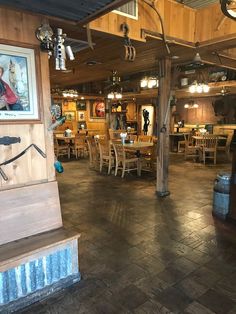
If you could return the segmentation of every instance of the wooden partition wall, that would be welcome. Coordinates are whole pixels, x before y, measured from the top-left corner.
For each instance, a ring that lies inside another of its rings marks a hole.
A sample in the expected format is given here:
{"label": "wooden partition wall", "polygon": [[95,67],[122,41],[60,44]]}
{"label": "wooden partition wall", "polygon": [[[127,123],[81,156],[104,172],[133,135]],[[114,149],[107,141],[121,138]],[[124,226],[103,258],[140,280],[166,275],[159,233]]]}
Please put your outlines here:
{"label": "wooden partition wall", "polygon": [[[40,117],[40,121],[17,121],[13,122],[3,121],[0,122],[0,137],[7,136],[20,137],[22,142],[6,146],[0,144],[0,163],[12,158],[18,154],[28,146],[33,143],[37,145],[42,151],[46,153],[47,158],[43,158],[34,148],[30,150],[20,158],[2,168],[8,177],[8,181],[4,181],[2,177],[0,179],[0,197],[1,201],[0,212],[0,221],[2,226],[1,230],[9,230],[9,237],[0,233],[0,237],[3,238],[5,243],[22,237],[21,231],[18,232],[18,227],[24,223],[26,212],[33,216],[34,211],[40,211],[43,218],[50,216],[51,209],[58,218],[59,223],[55,227],[61,226],[60,207],[58,192],[55,180],[53,143],[52,132],[48,132],[47,128],[51,121],[50,111],[49,110],[51,101],[50,92],[48,58],[47,53],[40,52],[39,47],[39,42],[35,36],[35,31],[42,22],[41,18],[27,13],[1,8],[0,9],[0,42],[3,44],[32,48],[35,52],[36,61],[36,71]],[[24,236],[28,236],[35,233],[33,220],[25,228]],[[53,191],[53,197],[47,192],[44,199],[43,186],[45,184],[45,189]],[[42,201],[47,203],[47,208],[41,205],[39,198],[41,194]],[[16,192],[22,196],[16,201]],[[57,209],[55,214],[55,204],[57,204]],[[6,207],[8,210],[8,219],[6,212]],[[47,225],[47,218],[44,223]],[[53,187],[49,184],[53,183]],[[37,202],[33,201],[37,198]]]}

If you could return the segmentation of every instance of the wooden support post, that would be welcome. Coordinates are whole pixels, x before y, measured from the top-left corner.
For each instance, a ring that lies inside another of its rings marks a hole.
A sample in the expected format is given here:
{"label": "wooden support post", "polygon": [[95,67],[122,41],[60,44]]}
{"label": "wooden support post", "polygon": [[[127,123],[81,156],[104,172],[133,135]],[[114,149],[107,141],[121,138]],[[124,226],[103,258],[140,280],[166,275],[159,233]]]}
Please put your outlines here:
{"label": "wooden support post", "polygon": [[157,181],[156,185],[157,195],[162,197],[166,196],[170,194],[168,190],[168,177],[169,155],[169,133],[170,111],[170,100],[171,78],[171,58],[165,58],[159,61],[159,73],[158,106],[157,125],[158,133],[157,131],[158,139],[158,144],[157,167]]}

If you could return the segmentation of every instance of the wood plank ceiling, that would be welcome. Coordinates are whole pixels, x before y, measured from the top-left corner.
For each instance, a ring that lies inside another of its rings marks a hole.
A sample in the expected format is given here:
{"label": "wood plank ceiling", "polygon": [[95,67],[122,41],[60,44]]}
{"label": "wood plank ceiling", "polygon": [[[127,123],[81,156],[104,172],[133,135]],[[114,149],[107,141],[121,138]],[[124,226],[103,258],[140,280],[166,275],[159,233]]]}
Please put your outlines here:
{"label": "wood plank ceiling", "polygon": [[[148,39],[147,42],[133,42],[137,52],[137,56],[134,62],[130,62],[124,61],[124,39],[113,36],[107,34],[97,33],[93,31],[92,35],[95,46],[94,50],[88,48],[76,53],[76,57],[74,61],[66,61],[67,71],[55,71],[54,58],[50,58],[50,70],[51,84],[52,88],[63,88],[76,87],[80,84],[84,84],[89,82],[104,81],[111,76],[111,70],[118,70],[120,76],[125,77],[138,74],[142,75],[146,73],[157,73],[157,69],[158,59],[166,55],[166,50],[162,40],[152,39]],[[130,0],[66,0],[58,0],[55,7],[55,2],[50,0],[43,1],[39,0],[30,1],[26,0],[0,0],[0,4],[24,10],[32,11],[38,13],[48,16],[50,24],[55,29],[59,24],[55,17],[61,18],[60,26],[67,34],[71,38],[78,38],[87,42],[86,32],[77,26],[82,25],[128,2]],[[183,64],[192,60],[196,52],[195,45],[181,45],[181,43],[171,42],[170,38],[169,45],[171,52],[171,56],[178,56],[178,59],[172,59],[172,64]],[[216,43],[213,47],[206,44],[198,48],[204,61],[211,63],[219,63],[219,56],[214,54],[218,45],[219,50],[223,50],[225,43]],[[196,8],[207,6],[219,0],[177,0],[191,7]],[[236,61],[225,57],[221,56],[229,67],[236,69]],[[232,38],[233,43],[226,45],[227,49],[235,47],[235,39]],[[92,66],[88,64],[95,64]]]}
{"label": "wood plank ceiling", "polygon": [[47,0],[16,0],[0,0],[0,4],[23,10],[59,18],[76,22],[82,25],[112,10],[117,8],[122,5],[130,1],[128,0],[65,0],[59,0],[55,1]]}

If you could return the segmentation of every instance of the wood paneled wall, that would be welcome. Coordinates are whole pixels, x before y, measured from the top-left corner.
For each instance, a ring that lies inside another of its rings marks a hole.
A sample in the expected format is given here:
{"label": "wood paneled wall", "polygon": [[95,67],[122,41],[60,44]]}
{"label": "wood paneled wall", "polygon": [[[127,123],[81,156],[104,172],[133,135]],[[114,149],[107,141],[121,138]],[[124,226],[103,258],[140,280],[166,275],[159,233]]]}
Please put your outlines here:
{"label": "wood paneled wall", "polygon": [[200,42],[214,39],[218,37],[222,37],[226,35],[235,34],[236,32],[236,25],[235,21],[229,18],[225,18],[221,10],[220,5],[221,4],[217,3],[202,9],[197,10],[196,15],[196,33],[195,42],[199,41]]}
{"label": "wood paneled wall", "polygon": [[194,109],[188,109],[184,108],[184,104],[188,103],[188,99],[179,99],[177,103],[176,110],[176,111],[179,115],[177,120],[184,120],[186,124],[206,124],[204,123],[216,124],[219,119],[220,121],[220,117],[215,116],[214,109],[212,105],[213,98],[197,98],[193,100],[200,106],[198,108]]}
{"label": "wood paneled wall", "polygon": [[[124,36],[120,29],[120,25],[125,22],[129,25],[130,29],[129,35],[131,39],[142,40],[141,35],[141,29],[146,29],[152,31],[161,33],[161,27],[159,19],[156,13],[146,4],[142,1],[139,1],[139,8],[138,12],[139,16],[138,20],[132,19],[113,13],[109,13],[90,23],[90,27],[95,30],[119,36]],[[174,1],[170,0],[159,0],[156,5],[164,21],[166,31],[166,35],[178,38],[184,40],[193,42],[194,40],[195,18],[196,14],[196,10],[190,8],[182,5]]]}
{"label": "wood paneled wall", "polygon": [[[39,64],[36,68],[36,72],[40,81],[37,82],[41,103],[41,113],[42,119],[40,123],[22,123],[20,124],[14,123],[2,124],[0,121],[0,137],[5,136],[14,136],[21,137],[21,143],[14,144],[9,146],[0,145],[0,163],[15,156],[32,143],[38,145],[47,155],[46,159],[42,158],[34,149],[28,151],[25,155],[14,162],[6,166],[1,166],[9,178],[7,182],[0,178],[0,189],[6,189],[18,186],[27,185],[55,180],[55,173],[53,165],[54,159],[52,133],[47,131],[47,127],[51,122],[51,118],[49,109],[51,104],[49,76],[48,57],[46,53],[39,53]],[[10,43],[16,46],[26,45],[39,50],[39,42],[35,36],[35,31],[42,22],[42,18],[34,15],[4,8],[0,8],[0,37],[1,43],[9,44]]]}

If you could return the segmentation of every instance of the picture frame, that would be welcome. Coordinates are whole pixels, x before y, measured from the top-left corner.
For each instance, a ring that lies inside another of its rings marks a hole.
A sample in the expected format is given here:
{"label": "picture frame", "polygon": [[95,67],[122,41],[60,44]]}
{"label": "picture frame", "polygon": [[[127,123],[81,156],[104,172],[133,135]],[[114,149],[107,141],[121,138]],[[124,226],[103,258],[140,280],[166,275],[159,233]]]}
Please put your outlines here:
{"label": "picture frame", "polygon": [[86,121],[79,121],[78,124],[78,130],[86,130],[87,129],[87,125]]}
{"label": "picture frame", "polygon": [[84,111],[77,111],[77,120],[80,121],[85,121],[86,119],[86,112]]}
{"label": "picture frame", "polygon": [[105,119],[105,103],[103,99],[97,99],[95,100],[90,100],[90,118],[93,119]]}
{"label": "picture frame", "polygon": [[78,102],[77,100],[76,107],[77,111],[86,111],[87,107],[86,101],[83,101],[79,100]]}
{"label": "picture frame", "polygon": [[20,47],[12,45],[0,44],[0,122],[4,123],[9,122],[18,122],[22,120],[29,122],[34,121],[40,121],[40,109],[38,89],[39,79],[37,83],[36,68],[36,62],[35,49],[31,48]]}
{"label": "picture frame", "polygon": [[76,119],[76,112],[74,111],[64,111],[63,115],[66,117],[66,121],[68,122],[69,121],[75,121]]}

